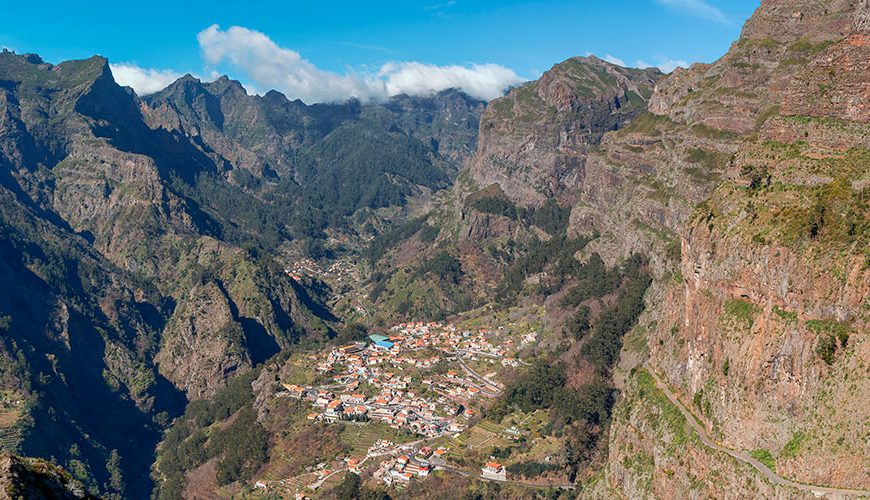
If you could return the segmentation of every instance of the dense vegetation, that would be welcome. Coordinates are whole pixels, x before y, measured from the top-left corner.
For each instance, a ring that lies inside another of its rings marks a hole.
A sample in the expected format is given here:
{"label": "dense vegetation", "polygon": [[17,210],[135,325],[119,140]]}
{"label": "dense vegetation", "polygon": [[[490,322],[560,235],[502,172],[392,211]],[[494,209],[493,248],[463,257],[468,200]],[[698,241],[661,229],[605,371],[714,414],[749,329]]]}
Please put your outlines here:
{"label": "dense vegetation", "polygon": [[[543,357],[511,383],[500,400],[489,409],[488,416],[498,421],[514,410],[528,412],[538,409],[550,409],[551,431],[566,437],[567,464],[572,478],[582,465],[591,460],[599,444],[599,440],[609,423],[615,392],[609,373],[617,360],[623,337],[634,325],[644,306],[644,294],[652,280],[645,269],[646,259],[634,254],[619,269],[605,270],[599,259],[592,259],[585,265],[578,268],[576,273],[583,291],[575,293],[584,300],[599,299],[610,292],[618,295],[613,304],[604,308],[596,318],[592,319],[588,308],[580,307],[577,314],[566,322],[566,330],[582,343],[577,357],[566,361],[564,357]],[[596,368],[591,376],[569,383],[569,375],[588,364]],[[522,475],[536,475],[550,469],[526,463]],[[593,275],[607,277],[606,286],[592,285],[588,278]],[[576,297],[566,302],[574,303]]]}
{"label": "dense vegetation", "polygon": [[465,205],[480,212],[502,216],[531,225],[537,226],[551,234],[561,234],[567,226],[570,213],[570,207],[561,207],[553,198],[549,198],[542,207],[519,207],[508,198],[496,183],[489,187],[467,197]]}
{"label": "dense vegetation", "polygon": [[[253,394],[251,383],[259,374],[260,369],[254,369],[233,378],[211,400],[198,400],[189,404],[184,414],[177,420],[166,434],[158,450],[158,459],[155,477],[157,496],[162,499],[181,498],[185,485],[185,474],[212,458],[218,457],[217,477],[219,484],[227,484],[240,479],[248,479],[268,458],[268,444],[266,432],[258,422],[252,406]],[[223,428],[210,431],[212,425],[238,413],[231,424]]]}
{"label": "dense vegetation", "polygon": [[518,252],[520,256],[513,261],[501,281],[496,291],[496,299],[500,302],[506,304],[512,302],[523,288],[525,280],[532,275],[547,271],[546,279],[541,280],[537,291],[545,295],[553,293],[558,290],[572,277],[581,273],[586,266],[577,261],[575,254],[586,246],[591,239],[586,237],[569,238],[564,235],[557,235],[546,241],[534,239]]}
{"label": "dense vegetation", "polygon": [[455,285],[458,284],[464,275],[459,260],[455,257],[445,251],[441,251],[425,261],[415,270],[413,277],[414,279],[425,276],[430,275],[436,279]]}
{"label": "dense vegetation", "polygon": [[559,470],[562,466],[555,463],[545,463],[530,461],[520,462],[508,465],[506,468],[507,472],[513,477],[519,476],[529,478],[540,476],[548,472]]}
{"label": "dense vegetation", "polygon": [[371,488],[362,485],[362,481],[358,475],[348,472],[343,479],[333,490],[329,492],[327,498],[338,500],[388,500],[392,497],[383,488]]}
{"label": "dense vegetation", "polygon": [[363,256],[372,263],[376,263],[385,255],[388,250],[401,242],[409,238],[426,226],[427,215],[422,217],[415,218],[383,232],[372,240],[366,249],[363,250]]}

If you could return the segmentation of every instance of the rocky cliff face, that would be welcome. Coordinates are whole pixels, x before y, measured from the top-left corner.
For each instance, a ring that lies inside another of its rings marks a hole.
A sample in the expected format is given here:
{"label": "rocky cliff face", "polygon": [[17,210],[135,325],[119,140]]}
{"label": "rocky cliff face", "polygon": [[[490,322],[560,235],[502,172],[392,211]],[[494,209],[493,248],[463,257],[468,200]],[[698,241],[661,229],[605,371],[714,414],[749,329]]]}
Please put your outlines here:
{"label": "rocky cliff face", "polygon": [[[865,1],[764,1],[727,54],[713,64],[698,64],[663,78],[630,72],[620,84],[639,85],[639,77],[655,89],[650,95],[631,88],[649,104],[623,112],[611,106],[613,98],[584,100],[574,88],[606,65],[575,60],[558,65],[538,81],[492,102],[482,118],[478,153],[454,190],[461,206],[452,217],[465,244],[520,239],[531,230],[505,214],[483,213],[468,206],[468,195],[494,184],[516,205],[539,206],[551,197],[571,206],[568,235],[601,233],[586,251],[597,251],[609,262],[617,262],[631,251],[649,255],[658,279],[647,296],[648,308],[635,335],[647,337],[643,348],[627,347],[623,357],[624,393],[616,408],[605,475],[593,494],[635,498],[690,496],[793,498],[808,493],[773,486],[752,468],[702,445],[683,424],[663,425],[676,409],[639,375],[639,361],[647,357],[717,441],[733,449],[769,455],[778,473],[797,482],[867,489],[865,426],[867,411],[860,398],[867,392],[868,247],[868,101],[870,54],[867,34],[870,9]],[[468,258],[463,269],[481,268]],[[630,95],[621,85],[613,93]]]}
{"label": "rocky cliff face", "polygon": [[[779,475],[804,483],[867,489],[866,444],[862,430],[868,414],[861,396],[867,392],[867,298],[870,294],[868,185],[868,122],[865,105],[870,77],[866,70],[870,57],[865,44],[868,9],[866,2],[831,2],[765,1],[744,29],[742,37],[719,62],[678,72],[659,84],[649,109],[671,122],[726,131],[731,157],[717,165],[724,180],[685,216],[674,220],[681,247],[674,285],[660,285],[661,299],[647,319],[650,362],[665,373],[669,382],[717,440],[731,448],[769,454]],[[645,400],[635,381],[630,383],[619,406],[611,437],[611,456],[606,477],[610,485],[630,497],[688,495],[743,496],[732,489],[719,491],[710,474],[724,479],[724,485],[756,485],[743,494],[785,497],[802,494],[759,484],[757,471],[734,469],[729,458],[693,446],[668,450],[662,443],[641,438],[650,418],[663,410]]]}
{"label": "rocky cliff face", "polygon": [[593,57],[573,58],[554,66],[537,81],[513,90],[505,97],[494,100],[488,107],[481,120],[479,147],[470,168],[471,176],[482,188],[498,182],[508,197],[522,205],[542,205],[547,198],[567,196],[571,189],[583,183],[585,160],[590,150],[597,146],[606,132],[620,128],[645,110],[655,83],[661,75],[657,70],[635,70],[618,67]]}

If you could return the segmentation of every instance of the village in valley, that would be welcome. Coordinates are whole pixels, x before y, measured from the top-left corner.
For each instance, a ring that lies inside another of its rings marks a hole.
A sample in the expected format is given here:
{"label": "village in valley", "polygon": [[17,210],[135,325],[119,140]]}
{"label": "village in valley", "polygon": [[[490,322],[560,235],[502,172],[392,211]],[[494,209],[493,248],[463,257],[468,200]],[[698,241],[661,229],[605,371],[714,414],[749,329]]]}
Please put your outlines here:
{"label": "village in valley", "polygon": [[340,425],[366,433],[365,429],[384,429],[399,437],[377,439],[366,447],[330,463],[322,463],[299,478],[256,482],[256,488],[264,492],[277,491],[297,494],[298,499],[317,492],[327,482],[341,478],[347,473],[362,474],[386,487],[406,488],[412,481],[423,480],[439,470],[490,481],[508,481],[507,468],[494,457],[487,457],[474,470],[450,463],[460,449],[469,445],[466,440],[479,436],[483,450],[488,442],[509,443],[523,438],[529,428],[507,425],[485,431],[478,428],[481,410],[505,389],[498,374],[525,365],[518,353],[540,341],[536,331],[515,335],[502,329],[464,328],[441,322],[410,322],[396,325],[378,334],[316,353],[303,354],[296,360],[300,372],[316,372],[316,381],[305,384],[283,379],[274,397],[298,402],[308,408],[305,418],[309,425]]}

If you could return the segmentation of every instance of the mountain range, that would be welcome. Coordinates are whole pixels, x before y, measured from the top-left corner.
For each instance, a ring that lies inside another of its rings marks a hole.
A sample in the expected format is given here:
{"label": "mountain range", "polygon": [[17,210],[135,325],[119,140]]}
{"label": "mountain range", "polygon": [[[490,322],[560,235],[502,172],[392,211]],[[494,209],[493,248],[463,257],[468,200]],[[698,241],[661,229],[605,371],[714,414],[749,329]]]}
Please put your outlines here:
{"label": "mountain range", "polygon": [[[145,98],[115,83],[105,58],[49,64],[33,54],[0,53],[0,443],[1,450],[57,462],[77,479],[52,475],[98,496],[212,496],[240,492],[254,465],[218,492],[212,481],[196,482],[220,457],[189,450],[216,450],[218,431],[244,421],[266,445],[257,467],[277,471],[288,442],[331,451],[335,436],[288,436],[280,401],[272,395],[295,355],[354,338],[356,328],[374,329],[405,320],[510,317],[551,333],[530,355],[541,367],[516,373],[487,418],[519,408],[545,410],[575,495],[591,498],[810,498],[815,484],[845,498],[870,490],[867,462],[868,322],[870,303],[870,7],[865,0],[764,0],[729,51],[718,61],[664,73],[616,66],[592,56],[571,58],[487,104],[452,89],[428,97],[398,96],[385,101],[307,105],[272,91],[257,97],[226,76],[208,83],[187,75]],[[307,260],[350,266],[354,280],[288,279],[287,267]],[[471,486],[444,480],[407,491],[410,496],[451,495]],[[567,388],[545,403],[525,400],[539,377]],[[480,493],[495,497],[538,495],[507,487]],[[39,464],[10,455],[10,467]]]}

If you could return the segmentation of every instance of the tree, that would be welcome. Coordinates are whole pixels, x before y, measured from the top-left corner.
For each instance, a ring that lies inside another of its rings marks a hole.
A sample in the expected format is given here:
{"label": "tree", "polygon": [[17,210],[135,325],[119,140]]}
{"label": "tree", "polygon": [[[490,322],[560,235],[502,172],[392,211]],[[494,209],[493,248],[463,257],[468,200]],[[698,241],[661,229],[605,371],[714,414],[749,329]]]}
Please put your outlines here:
{"label": "tree", "polygon": [[360,496],[360,486],[361,482],[359,476],[353,473],[347,472],[342,480],[333,490],[336,500],[357,500]]}
{"label": "tree", "polygon": [[121,498],[125,489],[125,484],[123,478],[121,466],[121,458],[117,450],[113,449],[107,462],[106,467],[109,474],[109,479],[108,486],[106,489],[117,495],[118,498]]}

